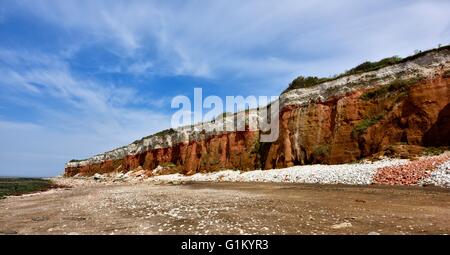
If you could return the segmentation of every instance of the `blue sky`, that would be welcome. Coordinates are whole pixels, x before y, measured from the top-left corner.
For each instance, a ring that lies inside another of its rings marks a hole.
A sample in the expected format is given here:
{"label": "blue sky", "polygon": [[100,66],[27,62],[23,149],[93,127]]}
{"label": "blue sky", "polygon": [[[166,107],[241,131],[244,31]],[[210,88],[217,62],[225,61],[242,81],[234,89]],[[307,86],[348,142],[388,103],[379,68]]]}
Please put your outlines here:
{"label": "blue sky", "polygon": [[84,158],[131,142],[139,138],[170,126],[171,100],[176,95],[192,96],[194,87],[202,87],[204,95],[246,95],[266,96],[277,95],[298,75],[328,76],[342,72],[366,60],[376,60],[387,56],[412,54],[416,49],[426,49],[450,43],[450,1],[385,1],[344,0],[340,1],[236,1],[232,0],[202,1],[80,1],[0,0],[0,176],[51,176],[62,173],[65,162],[73,158]]}

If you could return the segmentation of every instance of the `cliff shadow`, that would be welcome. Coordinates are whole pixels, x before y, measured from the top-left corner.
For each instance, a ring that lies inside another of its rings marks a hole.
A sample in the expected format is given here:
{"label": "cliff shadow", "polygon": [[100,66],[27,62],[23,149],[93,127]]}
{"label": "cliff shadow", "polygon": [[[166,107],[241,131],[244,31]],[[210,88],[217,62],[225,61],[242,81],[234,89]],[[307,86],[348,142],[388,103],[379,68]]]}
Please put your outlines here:
{"label": "cliff shadow", "polygon": [[422,139],[423,145],[428,146],[450,146],[450,104],[447,104],[439,113],[437,120],[432,126],[424,135]]}

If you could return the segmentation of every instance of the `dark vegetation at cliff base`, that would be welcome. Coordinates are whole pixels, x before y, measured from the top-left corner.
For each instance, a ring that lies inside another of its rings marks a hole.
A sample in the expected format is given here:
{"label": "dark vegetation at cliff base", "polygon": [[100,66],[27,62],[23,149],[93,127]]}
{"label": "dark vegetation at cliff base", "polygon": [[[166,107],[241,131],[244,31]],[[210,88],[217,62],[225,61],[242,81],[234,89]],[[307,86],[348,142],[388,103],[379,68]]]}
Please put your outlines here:
{"label": "dark vegetation at cliff base", "polygon": [[440,155],[446,151],[449,151],[450,149],[450,147],[448,146],[442,146],[438,147],[426,147],[423,152],[423,155],[426,156],[435,156]]}
{"label": "dark vegetation at cliff base", "polygon": [[4,198],[11,195],[18,195],[30,193],[35,192],[48,190],[52,188],[56,188],[56,185],[52,181],[44,179],[34,178],[0,178],[0,199]]}

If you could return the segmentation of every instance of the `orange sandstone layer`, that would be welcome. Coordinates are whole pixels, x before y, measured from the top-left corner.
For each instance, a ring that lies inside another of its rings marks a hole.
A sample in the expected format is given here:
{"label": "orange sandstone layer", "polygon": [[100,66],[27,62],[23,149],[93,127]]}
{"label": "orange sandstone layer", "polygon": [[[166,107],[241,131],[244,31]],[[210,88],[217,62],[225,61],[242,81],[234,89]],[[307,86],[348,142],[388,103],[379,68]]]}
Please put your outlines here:
{"label": "orange sandstone layer", "polygon": [[378,71],[356,77],[344,78],[323,85],[318,93],[314,92],[317,88],[294,91],[282,96],[281,111],[279,117],[280,134],[277,141],[270,143],[259,143],[260,131],[246,131],[204,135],[200,132],[196,138],[155,148],[128,155],[118,156],[103,160],[88,160],[78,163],[67,163],[65,171],[65,176],[84,175],[92,175],[96,173],[124,172],[141,167],[149,172],[161,164],[172,173],[193,174],[199,172],[208,172],[229,169],[247,170],[280,168],[313,163],[330,164],[346,163],[374,155],[396,153],[405,156],[412,153],[419,153],[422,146],[450,146],[450,50],[445,50],[434,55],[422,57],[412,63],[405,63],[401,66],[388,67]]}

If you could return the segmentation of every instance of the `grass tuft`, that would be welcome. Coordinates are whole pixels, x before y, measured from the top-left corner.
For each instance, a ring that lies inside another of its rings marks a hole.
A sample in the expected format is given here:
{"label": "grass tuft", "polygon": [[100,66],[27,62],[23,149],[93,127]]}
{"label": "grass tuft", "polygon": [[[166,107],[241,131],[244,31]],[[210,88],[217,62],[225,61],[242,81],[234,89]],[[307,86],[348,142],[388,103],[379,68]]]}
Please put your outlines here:
{"label": "grass tuft", "polygon": [[412,86],[423,80],[423,77],[414,77],[416,78],[406,79],[397,79],[393,81],[387,85],[382,87],[375,90],[364,93],[361,97],[362,100],[369,100],[383,96],[388,95],[394,92],[396,92],[407,93],[407,89]]}
{"label": "grass tuft", "polygon": [[383,118],[383,117],[382,113],[371,118],[367,118],[358,123],[353,129],[352,132],[352,137],[356,138],[363,134],[367,129],[375,124]]}
{"label": "grass tuft", "polygon": [[450,148],[446,147],[426,147],[424,151],[423,150],[423,155],[428,156],[434,156],[439,155],[443,153]]}
{"label": "grass tuft", "polygon": [[172,168],[177,166],[173,163],[171,162],[164,162],[166,163],[161,163],[160,166],[166,168]]}
{"label": "grass tuft", "polygon": [[316,146],[313,152],[313,157],[317,159],[317,158],[326,157],[329,155],[330,151],[330,146],[328,145],[318,145],[320,146]]}

